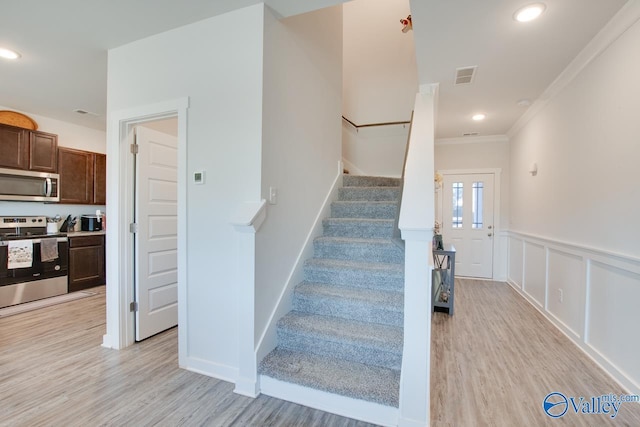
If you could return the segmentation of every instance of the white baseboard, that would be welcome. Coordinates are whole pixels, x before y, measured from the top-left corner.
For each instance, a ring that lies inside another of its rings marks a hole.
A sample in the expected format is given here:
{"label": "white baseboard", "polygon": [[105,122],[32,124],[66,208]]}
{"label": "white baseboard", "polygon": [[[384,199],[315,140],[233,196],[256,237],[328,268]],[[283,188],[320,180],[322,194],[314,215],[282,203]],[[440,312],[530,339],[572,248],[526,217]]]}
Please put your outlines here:
{"label": "white baseboard", "polygon": [[281,381],[265,376],[260,376],[261,392],[266,395],[342,416],[358,420],[383,426],[398,426],[398,420],[399,412],[398,408],[394,408],[374,403],[352,398],[337,395]]}
{"label": "white baseboard", "polygon": [[197,358],[186,356],[186,364],[180,366],[180,368],[186,369],[186,370],[235,384],[238,378],[238,370],[236,367],[220,364]]}

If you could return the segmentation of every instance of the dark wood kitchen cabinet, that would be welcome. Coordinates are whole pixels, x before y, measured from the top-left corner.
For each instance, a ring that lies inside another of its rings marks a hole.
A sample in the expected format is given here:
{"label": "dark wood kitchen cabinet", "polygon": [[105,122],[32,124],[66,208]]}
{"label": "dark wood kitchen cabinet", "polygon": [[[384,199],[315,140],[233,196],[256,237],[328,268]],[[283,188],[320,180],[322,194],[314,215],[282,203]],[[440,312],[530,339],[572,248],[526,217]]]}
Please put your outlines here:
{"label": "dark wood kitchen cabinet", "polygon": [[94,187],[93,204],[102,205],[106,205],[106,154],[94,153]]}
{"label": "dark wood kitchen cabinet", "polygon": [[101,234],[99,235],[89,235],[69,237],[69,258],[68,291],[71,292],[105,284],[105,236]]}
{"label": "dark wood kitchen cabinet", "polygon": [[91,204],[104,205],[106,202],[106,155],[63,147],[58,148],[58,172],[60,176],[60,203],[75,204]]}
{"label": "dark wood kitchen cabinet", "polygon": [[29,159],[29,170],[56,173],[57,169],[58,141],[57,143],[58,136],[54,134],[36,131],[29,131],[29,148],[30,152]]}
{"label": "dark wood kitchen cabinet", "polygon": [[57,172],[57,160],[58,148],[57,135],[38,131],[33,131],[12,126],[0,124],[0,167],[2,167],[47,172]]}

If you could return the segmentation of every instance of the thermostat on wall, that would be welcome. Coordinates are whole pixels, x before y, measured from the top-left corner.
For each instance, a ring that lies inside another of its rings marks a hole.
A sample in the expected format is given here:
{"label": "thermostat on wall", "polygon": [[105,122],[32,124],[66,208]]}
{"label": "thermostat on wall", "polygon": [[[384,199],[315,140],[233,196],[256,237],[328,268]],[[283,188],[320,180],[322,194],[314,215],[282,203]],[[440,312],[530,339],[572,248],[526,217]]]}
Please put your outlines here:
{"label": "thermostat on wall", "polygon": [[194,183],[197,184],[204,184],[205,182],[205,171],[195,171],[193,175]]}

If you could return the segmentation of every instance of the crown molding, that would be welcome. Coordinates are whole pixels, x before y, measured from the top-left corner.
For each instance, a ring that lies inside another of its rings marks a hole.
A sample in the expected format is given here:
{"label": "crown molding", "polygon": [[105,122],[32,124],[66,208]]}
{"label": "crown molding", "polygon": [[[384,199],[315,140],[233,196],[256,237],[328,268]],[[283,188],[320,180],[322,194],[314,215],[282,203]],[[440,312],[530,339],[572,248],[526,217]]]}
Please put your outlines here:
{"label": "crown molding", "polygon": [[508,143],[509,137],[505,135],[488,135],[484,136],[470,136],[464,137],[444,138],[440,138],[435,140],[435,145],[450,145],[465,144],[482,143],[503,142]]}
{"label": "crown molding", "polygon": [[542,94],[513,125],[506,134],[510,139],[516,134],[554,98],[566,87],[593,61],[640,19],[640,2],[636,0],[629,0],[599,32],[545,90]]}

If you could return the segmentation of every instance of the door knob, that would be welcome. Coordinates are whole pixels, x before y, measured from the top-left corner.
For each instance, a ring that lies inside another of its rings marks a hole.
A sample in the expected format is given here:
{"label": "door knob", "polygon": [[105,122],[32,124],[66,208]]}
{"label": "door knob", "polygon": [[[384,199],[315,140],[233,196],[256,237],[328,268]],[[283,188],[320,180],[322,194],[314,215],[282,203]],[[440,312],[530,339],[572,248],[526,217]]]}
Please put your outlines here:
{"label": "door knob", "polygon": [[488,233],[488,235],[490,238],[493,234],[492,233]]}
{"label": "door knob", "polygon": [[488,229],[492,229],[492,226],[490,225],[489,224]]}

